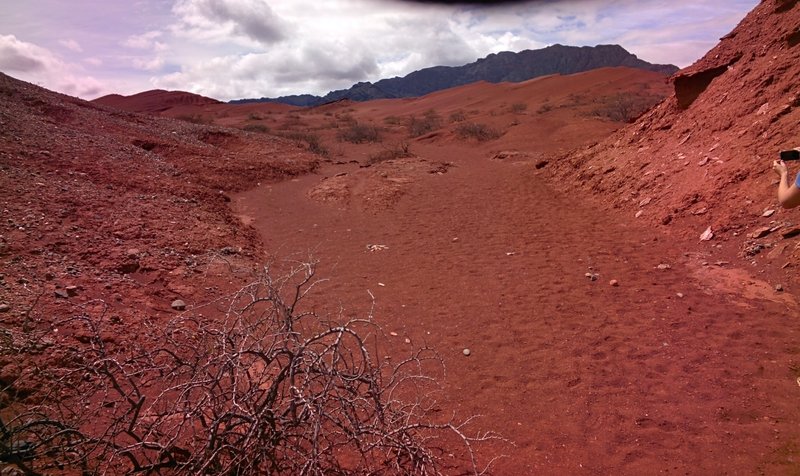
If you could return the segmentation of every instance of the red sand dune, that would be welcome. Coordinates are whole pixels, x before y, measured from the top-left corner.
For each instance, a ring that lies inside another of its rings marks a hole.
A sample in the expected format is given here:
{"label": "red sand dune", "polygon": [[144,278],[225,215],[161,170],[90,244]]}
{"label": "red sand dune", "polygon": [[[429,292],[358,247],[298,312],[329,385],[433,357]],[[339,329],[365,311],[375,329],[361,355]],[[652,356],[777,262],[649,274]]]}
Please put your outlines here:
{"label": "red sand dune", "polygon": [[152,90],[128,96],[124,96],[117,94],[110,94],[91,101],[97,104],[133,112],[150,113],[159,113],[175,107],[187,105],[196,106],[201,106],[220,103],[220,101],[191,93],[179,91]]}

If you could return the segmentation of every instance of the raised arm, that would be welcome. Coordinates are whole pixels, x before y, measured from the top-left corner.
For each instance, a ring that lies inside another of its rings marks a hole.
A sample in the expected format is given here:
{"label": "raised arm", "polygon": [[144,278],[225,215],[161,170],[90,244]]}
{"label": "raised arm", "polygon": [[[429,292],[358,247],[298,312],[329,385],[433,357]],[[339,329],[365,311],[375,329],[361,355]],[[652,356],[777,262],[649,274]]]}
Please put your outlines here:
{"label": "raised arm", "polygon": [[780,181],[778,185],[778,200],[782,207],[789,209],[800,205],[800,190],[794,180],[790,180],[788,170],[786,164],[781,160],[775,160],[773,163],[773,169],[780,178]]}

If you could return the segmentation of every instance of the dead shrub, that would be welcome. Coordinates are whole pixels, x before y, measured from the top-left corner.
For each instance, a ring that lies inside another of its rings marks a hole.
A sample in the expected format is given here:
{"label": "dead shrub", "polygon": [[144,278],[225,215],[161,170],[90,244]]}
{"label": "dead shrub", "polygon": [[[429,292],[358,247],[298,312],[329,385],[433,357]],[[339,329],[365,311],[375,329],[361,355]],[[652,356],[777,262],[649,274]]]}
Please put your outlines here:
{"label": "dead shrub", "polygon": [[408,143],[400,142],[387,147],[382,150],[370,155],[367,161],[367,165],[373,165],[382,162],[402,158],[412,157],[413,155],[410,151],[410,147]]}
{"label": "dead shrub", "polygon": [[520,114],[526,111],[528,107],[526,103],[518,102],[513,104],[510,107],[510,111],[515,114]]}
{"label": "dead shrub", "polygon": [[457,110],[450,114],[449,119],[451,123],[457,122],[461,122],[465,120],[466,120],[466,113],[462,110]]}
{"label": "dead shrub", "polygon": [[[431,419],[437,407],[430,397],[443,373],[443,360],[430,348],[419,348],[394,364],[374,353],[376,336],[384,335],[368,313],[365,317],[319,316],[304,302],[321,281],[316,277],[317,261],[309,259],[289,264],[277,279],[269,265],[258,278],[231,296],[227,303],[210,303],[225,310],[221,318],[211,319],[191,309],[164,323],[145,323],[139,340],[110,348],[102,338],[108,308],[101,300],[87,303],[82,314],[53,325],[80,328],[86,345],[81,348],[50,342],[48,351],[59,357],[51,368],[41,370],[51,383],[37,403],[5,410],[0,421],[0,461],[18,467],[24,474],[160,474],[183,475],[212,474],[237,475],[276,474],[318,475],[331,474],[420,474],[463,473],[463,467],[453,469],[444,455],[459,453],[473,475],[483,473],[491,462],[478,461],[480,443],[500,439],[493,434],[468,431],[472,420]],[[21,349],[5,347],[1,351],[5,359]]]}
{"label": "dead shrub", "polygon": [[278,129],[283,130],[287,130],[307,127],[306,123],[302,121],[301,117],[297,114],[288,114],[285,118],[283,122],[278,127]]}
{"label": "dead shrub", "polygon": [[458,136],[464,139],[474,139],[482,142],[483,141],[493,140],[498,138],[502,135],[500,131],[481,123],[463,122],[456,127],[456,132]]}
{"label": "dead shrub", "polygon": [[350,142],[355,144],[380,142],[381,136],[379,129],[373,125],[369,124],[364,124],[354,121],[348,125],[345,129],[341,130],[337,135],[340,140]]}
{"label": "dead shrub", "polygon": [[633,94],[619,93],[614,95],[601,97],[598,101],[601,104],[592,111],[594,115],[607,118],[614,121],[623,122],[632,122],[661,101],[664,97],[657,95],[643,94]]}
{"label": "dead shrub", "polygon": [[205,124],[207,125],[213,122],[205,118],[199,114],[183,114],[181,115],[175,116],[176,119],[195,124]]}
{"label": "dead shrub", "polygon": [[304,147],[308,150],[324,157],[329,157],[329,151],[322,142],[318,135],[308,132],[284,132],[279,134],[282,137],[293,140],[299,146]]}
{"label": "dead shrub", "polygon": [[420,118],[413,115],[409,118],[407,127],[410,137],[418,137],[438,129],[442,126],[442,120],[438,113],[434,110],[429,110]]}
{"label": "dead shrub", "polygon": [[244,126],[243,125],[242,130],[250,132],[263,133],[269,133],[270,130],[268,126],[261,124],[248,124]]}

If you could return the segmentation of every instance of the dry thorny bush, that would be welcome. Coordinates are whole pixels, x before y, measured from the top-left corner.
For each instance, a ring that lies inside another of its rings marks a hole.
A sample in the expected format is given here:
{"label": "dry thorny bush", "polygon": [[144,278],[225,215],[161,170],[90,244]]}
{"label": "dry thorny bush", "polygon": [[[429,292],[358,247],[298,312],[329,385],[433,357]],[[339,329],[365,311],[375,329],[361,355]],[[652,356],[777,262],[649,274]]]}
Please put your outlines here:
{"label": "dry thorny bush", "polygon": [[6,406],[0,410],[0,460],[30,475],[64,470],[95,474],[147,473],[168,474],[439,474],[460,469],[445,463],[445,455],[458,453],[472,474],[486,472],[489,464],[481,465],[478,455],[480,445],[500,438],[494,434],[471,431],[473,417],[458,421],[453,416],[438,420],[433,395],[444,369],[442,359],[429,348],[420,348],[398,363],[376,357],[378,340],[383,334],[369,314],[364,318],[346,318],[343,311],[336,313],[335,323],[304,307],[310,292],[320,281],[316,276],[316,260],[295,261],[280,278],[274,278],[269,265],[259,278],[224,300],[206,306],[224,306],[221,319],[202,318],[195,308],[158,327],[148,324],[139,340],[111,350],[100,337],[107,319],[104,312],[86,312],[58,325],[81,324],[89,337],[87,347],[48,349],[61,354],[60,365],[41,370],[48,389],[35,404]]}

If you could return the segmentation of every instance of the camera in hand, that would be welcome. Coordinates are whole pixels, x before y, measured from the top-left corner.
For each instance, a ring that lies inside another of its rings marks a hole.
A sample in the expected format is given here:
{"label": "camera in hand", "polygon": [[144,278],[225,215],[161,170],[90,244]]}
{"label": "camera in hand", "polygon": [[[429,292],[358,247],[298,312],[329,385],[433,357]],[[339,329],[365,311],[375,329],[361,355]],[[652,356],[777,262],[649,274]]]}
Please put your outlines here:
{"label": "camera in hand", "polygon": [[794,150],[782,150],[784,151],[780,151],[780,159],[784,161],[793,161],[800,160],[800,151]]}

